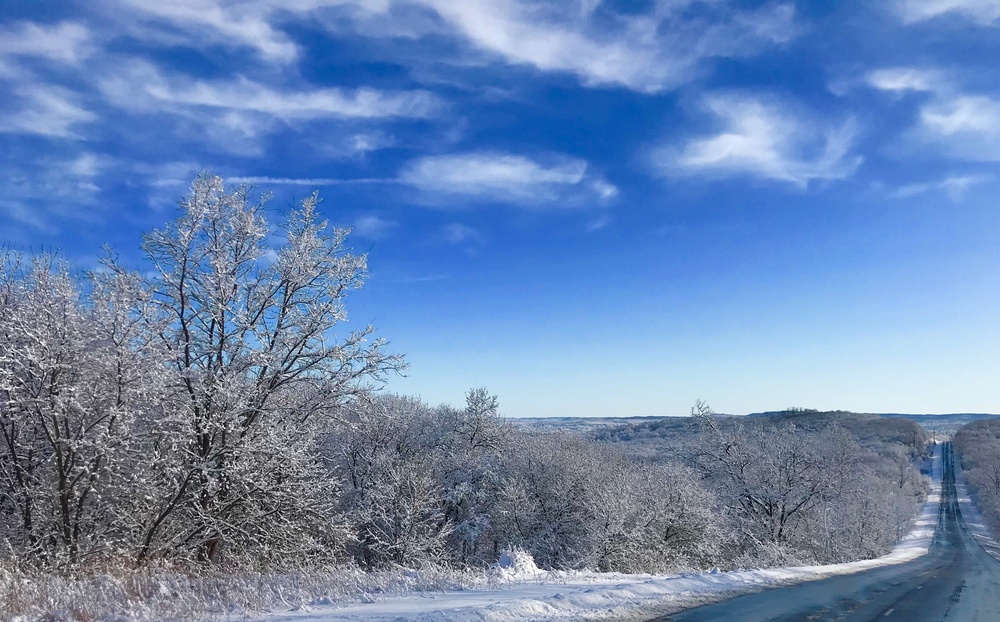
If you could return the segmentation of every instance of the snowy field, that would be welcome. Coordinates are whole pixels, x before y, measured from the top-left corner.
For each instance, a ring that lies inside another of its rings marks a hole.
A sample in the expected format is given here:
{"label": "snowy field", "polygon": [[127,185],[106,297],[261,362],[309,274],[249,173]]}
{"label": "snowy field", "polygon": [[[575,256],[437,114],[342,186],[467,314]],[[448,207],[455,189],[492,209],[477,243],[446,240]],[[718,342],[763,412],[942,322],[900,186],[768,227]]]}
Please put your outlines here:
{"label": "snowy field", "polygon": [[[487,621],[596,619],[637,620],[728,598],[745,593],[910,561],[928,552],[937,522],[942,473],[940,445],[935,445],[932,470],[932,488],[911,530],[889,555],[877,559],[832,565],[660,576],[605,573],[549,572],[537,570],[529,558],[509,557],[494,572],[493,588],[417,593],[403,596],[373,597],[370,602],[339,605],[321,605],[271,614],[259,620],[263,622],[342,622],[360,620],[378,622],[413,620],[424,622],[443,621]],[[963,514],[970,508],[968,517],[976,517],[967,496],[960,488]]]}

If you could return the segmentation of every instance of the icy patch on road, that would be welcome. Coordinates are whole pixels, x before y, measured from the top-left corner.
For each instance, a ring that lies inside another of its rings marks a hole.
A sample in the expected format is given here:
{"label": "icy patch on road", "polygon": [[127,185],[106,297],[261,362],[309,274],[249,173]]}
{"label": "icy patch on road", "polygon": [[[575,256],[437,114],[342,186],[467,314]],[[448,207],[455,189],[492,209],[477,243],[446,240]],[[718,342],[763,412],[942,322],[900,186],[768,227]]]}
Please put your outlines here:
{"label": "icy patch on road", "polygon": [[888,555],[877,559],[831,565],[659,576],[596,573],[544,572],[513,552],[492,571],[517,579],[502,583],[500,587],[387,597],[376,602],[272,615],[265,619],[269,622],[341,622],[362,620],[376,622],[411,620],[426,622],[508,622],[527,620],[595,619],[613,617],[619,620],[649,618],[651,612],[663,614],[768,588],[827,578],[910,561],[928,553],[938,521],[942,477],[941,446],[935,445],[932,466],[932,488],[911,530]]}

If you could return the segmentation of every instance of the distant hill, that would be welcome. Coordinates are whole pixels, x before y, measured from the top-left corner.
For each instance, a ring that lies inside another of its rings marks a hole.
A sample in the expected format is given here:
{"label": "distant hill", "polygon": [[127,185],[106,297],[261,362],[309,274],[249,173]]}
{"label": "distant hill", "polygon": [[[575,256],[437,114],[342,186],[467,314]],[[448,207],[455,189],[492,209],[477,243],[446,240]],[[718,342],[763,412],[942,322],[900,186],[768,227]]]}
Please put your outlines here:
{"label": "distant hill", "polygon": [[891,418],[895,417],[909,419],[919,423],[930,432],[938,434],[952,435],[962,426],[973,421],[1000,417],[996,414],[976,413],[959,413],[938,415],[928,414],[909,414],[887,413],[880,416]]}
{"label": "distant hill", "polygon": [[508,421],[523,429],[535,431],[558,431],[589,432],[600,428],[650,424],[666,419],[688,419],[685,417],[639,416],[641,417],[534,417],[512,418]]}
{"label": "distant hill", "polygon": [[[636,417],[546,417],[512,418],[510,422],[524,429],[543,431],[557,431],[589,432],[607,428],[620,428],[615,431],[607,431],[609,435],[619,435],[640,434],[652,432],[665,432],[673,427],[683,427],[692,420],[687,416],[638,416]],[[917,422],[930,432],[949,434],[954,432],[958,427],[975,420],[998,417],[998,414],[980,413],[920,414],[894,413],[856,413],[849,411],[822,411],[807,409],[792,409],[790,410],[757,412],[741,416],[754,417],[773,417],[799,419],[799,423],[805,423],[806,419],[863,415],[884,418],[903,418]],[[719,415],[727,417],[741,415]]]}
{"label": "distant hill", "polygon": [[[894,413],[858,413],[846,411],[821,411],[805,409],[762,412],[741,416],[731,415],[718,415],[724,419],[759,418],[789,421],[804,429],[817,430],[835,423],[848,429],[860,439],[865,438],[891,440],[910,445],[917,441],[917,436],[924,436],[911,422],[917,423],[930,435],[939,437],[952,435],[963,425],[971,421],[1000,416],[986,413],[956,413],[939,415]],[[638,453],[652,456],[665,451],[680,450],[698,430],[698,421],[690,416],[655,417],[567,417],[510,419],[512,423],[526,430],[539,432],[566,431],[578,433],[602,442],[627,443]]]}
{"label": "distant hill", "polygon": [[806,409],[794,409],[782,411],[772,411],[757,413],[751,413],[748,417],[766,417],[795,418],[796,416],[807,415],[814,417],[833,417],[862,414],[883,418],[899,418],[914,421],[923,426],[928,432],[941,435],[950,435],[963,425],[972,421],[989,418],[1000,417],[1000,415],[981,413],[922,414],[892,413],[851,413],[847,411],[827,411],[823,412]]}
{"label": "distant hill", "polygon": [[[836,424],[850,431],[861,441],[896,442],[916,448],[922,446],[928,439],[928,434],[917,422],[903,418],[887,418],[876,414],[835,411],[824,412],[797,409],[741,416],[722,415],[720,423],[724,429],[728,423],[743,420],[765,420],[772,424],[791,423],[804,430],[819,431],[831,425]],[[682,448],[689,440],[699,429],[699,420],[689,417],[667,417],[659,420],[601,428],[591,431],[590,435],[597,440],[607,442],[623,442],[651,447]]]}

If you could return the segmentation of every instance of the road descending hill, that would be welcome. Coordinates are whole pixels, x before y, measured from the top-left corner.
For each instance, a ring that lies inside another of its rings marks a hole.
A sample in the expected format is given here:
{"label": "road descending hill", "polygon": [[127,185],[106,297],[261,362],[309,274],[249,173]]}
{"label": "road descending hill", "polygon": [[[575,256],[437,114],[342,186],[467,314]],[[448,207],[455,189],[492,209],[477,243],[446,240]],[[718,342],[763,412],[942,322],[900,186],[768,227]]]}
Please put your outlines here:
{"label": "road descending hill", "polygon": [[986,552],[972,536],[963,516],[956,492],[954,464],[950,443],[944,446],[944,476],[937,532],[929,554],[908,563],[743,596],[719,603],[656,619],[657,622],[704,622],[730,620],[749,622],[808,620],[939,622],[943,620],[984,621],[1000,620],[1000,563]]}

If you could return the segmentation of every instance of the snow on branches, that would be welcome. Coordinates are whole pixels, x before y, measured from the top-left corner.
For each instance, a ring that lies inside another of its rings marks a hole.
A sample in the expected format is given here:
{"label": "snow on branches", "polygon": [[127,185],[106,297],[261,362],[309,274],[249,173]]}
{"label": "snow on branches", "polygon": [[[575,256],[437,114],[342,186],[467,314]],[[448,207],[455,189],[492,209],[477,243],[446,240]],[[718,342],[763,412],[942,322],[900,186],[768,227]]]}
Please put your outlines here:
{"label": "snow on branches", "polygon": [[350,253],[344,244],[348,231],[330,227],[317,213],[318,196],[311,195],[271,232],[262,202],[251,202],[249,188],[228,189],[220,178],[205,174],[196,178],[175,222],[144,237],[143,249],[154,269],[145,277],[126,269],[110,256],[96,273],[77,279],[65,265],[46,255],[29,261],[10,252],[0,266],[0,525],[13,553],[37,563],[77,563],[91,556],[131,557],[139,563],[158,558],[268,562],[291,554],[306,558],[328,556],[346,545],[346,533],[333,511],[338,486],[318,457],[318,439],[337,407],[381,384],[387,373],[403,368],[402,358],[388,353],[371,326],[345,331],[347,295],[365,282],[366,257]]}

